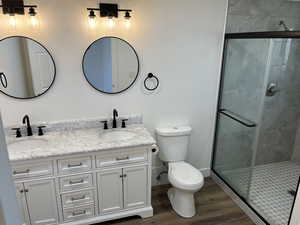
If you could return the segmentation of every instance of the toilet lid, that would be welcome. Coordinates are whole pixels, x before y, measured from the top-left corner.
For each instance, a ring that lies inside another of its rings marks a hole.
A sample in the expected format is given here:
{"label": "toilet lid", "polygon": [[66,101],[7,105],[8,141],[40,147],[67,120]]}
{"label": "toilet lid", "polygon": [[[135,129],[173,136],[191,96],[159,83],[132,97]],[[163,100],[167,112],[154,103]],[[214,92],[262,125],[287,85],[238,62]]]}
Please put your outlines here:
{"label": "toilet lid", "polygon": [[179,182],[185,185],[195,185],[200,184],[204,182],[204,178],[201,172],[189,164],[185,162],[176,162],[174,163],[170,163],[169,166],[169,176],[170,176],[178,182]]}

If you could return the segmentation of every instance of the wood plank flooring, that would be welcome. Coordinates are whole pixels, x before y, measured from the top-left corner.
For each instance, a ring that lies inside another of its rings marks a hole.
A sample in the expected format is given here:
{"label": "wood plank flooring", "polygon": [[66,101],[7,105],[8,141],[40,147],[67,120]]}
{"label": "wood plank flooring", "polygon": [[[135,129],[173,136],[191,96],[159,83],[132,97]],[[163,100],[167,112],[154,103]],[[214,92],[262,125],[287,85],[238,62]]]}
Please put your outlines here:
{"label": "wood plank flooring", "polygon": [[144,219],[137,217],[127,218],[101,223],[101,225],[256,225],[247,216],[230,198],[211,178],[205,179],[205,184],[201,191],[196,194],[196,201],[197,215],[194,217],[189,219],[185,219],[178,216],[176,214],[172,209],[166,194],[169,187],[169,185],[163,185],[154,187],[152,191],[153,194],[152,199],[152,203],[154,210],[154,216],[150,218]]}

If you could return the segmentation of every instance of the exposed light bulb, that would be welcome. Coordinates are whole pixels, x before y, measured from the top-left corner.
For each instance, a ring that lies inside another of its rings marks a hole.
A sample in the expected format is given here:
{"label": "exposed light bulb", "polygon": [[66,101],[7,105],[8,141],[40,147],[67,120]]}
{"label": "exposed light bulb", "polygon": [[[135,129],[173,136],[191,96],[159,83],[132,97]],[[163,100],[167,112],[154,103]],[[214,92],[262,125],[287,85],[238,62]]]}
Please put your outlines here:
{"label": "exposed light bulb", "polygon": [[35,29],[38,28],[39,22],[37,16],[37,14],[34,7],[30,7],[29,10],[29,25],[33,28]]}
{"label": "exposed light bulb", "polygon": [[9,23],[12,28],[16,28],[17,22],[17,20],[15,16],[14,15],[10,15],[9,18]]}
{"label": "exposed light bulb", "polygon": [[39,22],[37,18],[35,17],[37,16],[30,16],[30,24],[33,28],[37,28],[39,24]]}
{"label": "exposed light bulb", "polygon": [[128,19],[126,19],[125,22],[125,26],[128,30],[131,26],[131,21]]}
{"label": "exposed light bulb", "polygon": [[128,30],[129,29],[131,25],[131,21],[130,20],[131,16],[129,11],[126,11],[124,18],[125,18],[125,26]]}
{"label": "exposed light bulb", "polygon": [[111,17],[112,18],[108,18],[107,24],[109,28],[113,28],[115,26],[115,22],[113,18]]}
{"label": "exposed light bulb", "polygon": [[90,28],[95,28],[96,26],[96,18],[95,17],[91,18],[93,17],[89,17],[88,22]]}
{"label": "exposed light bulb", "polygon": [[88,23],[90,28],[95,28],[96,24],[96,16],[93,10],[91,10],[88,17]]}

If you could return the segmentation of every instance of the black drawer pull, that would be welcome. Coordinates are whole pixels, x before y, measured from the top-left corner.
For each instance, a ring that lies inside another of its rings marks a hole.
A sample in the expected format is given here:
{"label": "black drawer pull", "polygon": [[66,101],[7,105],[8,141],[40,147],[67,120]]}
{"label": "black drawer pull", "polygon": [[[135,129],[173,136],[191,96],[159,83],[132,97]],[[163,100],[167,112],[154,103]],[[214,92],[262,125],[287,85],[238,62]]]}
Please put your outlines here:
{"label": "black drawer pull", "polygon": [[116,160],[119,161],[129,160],[129,156],[125,156],[127,157],[117,157]]}
{"label": "black drawer pull", "polygon": [[78,164],[68,164],[68,168],[72,168],[79,167],[83,166],[83,163],[82,162]]}
{"label": "black drawer pull", "polygon": [[83,200],[87,197],[84,195],[80,197],[73,197],[72,196],[71,201],[76,201]]}
{"label": "black drawer pull", "polygon": [[30,169],[28,169],[24,171],[13,171],[14,176],[15,175],[28,174],[30,171]]}
{"label": "black drawer pull", "polygon": [[86,210],[81,210],[79,211],[73,212],[72,215],[74,216],[85,215],[86,214]]}
{"label": "black drawer pull", "polygon": [[80,184],[82,184],[84,183],[84,179],[83,179],[76,181],[71,181],[73,180],[69,181],[70,186],[71,185]]}

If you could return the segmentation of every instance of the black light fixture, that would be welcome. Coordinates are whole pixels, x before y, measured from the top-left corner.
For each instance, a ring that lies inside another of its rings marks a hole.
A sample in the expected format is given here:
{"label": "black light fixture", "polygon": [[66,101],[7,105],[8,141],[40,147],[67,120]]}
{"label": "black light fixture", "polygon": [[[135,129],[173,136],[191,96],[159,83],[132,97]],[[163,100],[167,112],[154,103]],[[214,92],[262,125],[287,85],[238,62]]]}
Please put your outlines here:
{"label": "black light fixture", "polygon": [[37,5],[26,5],[24,4],[24,0],[2,0],[2,5],[0,5],[1,9],[2,7],[3,14],[16,15],[16,14],[20,15],[24,15],[25,13],[25,8],[29,8],[29,15],[33,15],[34,16],[36,15],[35,8],[37,8]]}
{"label": "black light fixture", "polygon": [[35,17],[37,13],[36,12],[37,5],[26,5],[24,4],[24,0],[2,0],[2,4],[0,6],[2,9],[3,14],[7,14],[10,16],[10,20],[9,22],[12,26],[16,26],[17,21],[16,20],[15,15],[25,15],[25,8],[29,8],[28,14],[30,15],[30,21],[31,25],[35,26],[38,23],[36,18]]}
{"label": "black light fixture", "polygon": [[130,12],[128,11],[126,11],[125,16],[124,15],[125,19],[130,19],[131,17]]}
{"label": "black light fixture", "polygon": [[36,12],[34,7],[30,7],[29,10],[29,15],[32,16],[36,16],[37,13]]}
{"label": "black light fixture", "polygon": [[94,10],[91,10],[89,14],[89,18],[95,18],[96,16]]}
{"label": "black light fixture", "polygon": [[94,11],[100,11],[100,17],[105,18],[103,17],[107,17],[108,19],[108,24],[111,28],[112,27],[114,26],[114,22],[113,19],[119,17],[119,12],[125,12],[124,18],[126,19],[126,24],[127,28],[130,24],[130,21],[129,21],[131,17],[130,12],[132,12],[132,10],[130,9],[119,9],[118,4],[103,3],[99,3],[99,8],[87,8],[87,9],[89,12],[89,23],[91,27],[94,27],[96,23],[95,20],[96,16]]}

